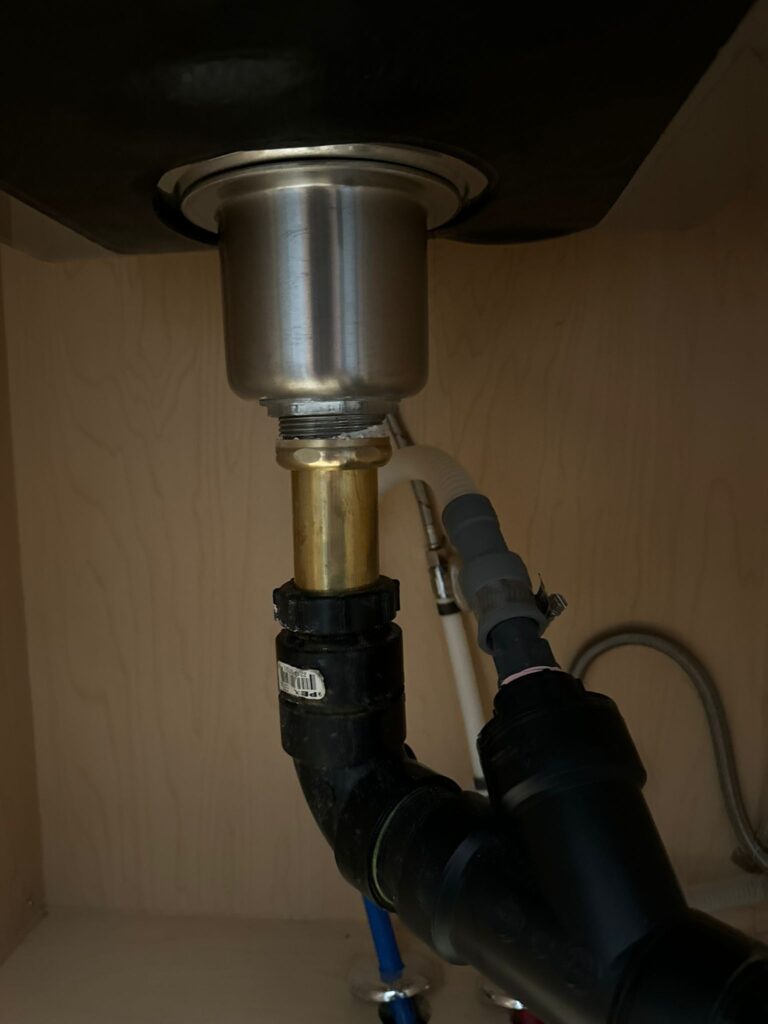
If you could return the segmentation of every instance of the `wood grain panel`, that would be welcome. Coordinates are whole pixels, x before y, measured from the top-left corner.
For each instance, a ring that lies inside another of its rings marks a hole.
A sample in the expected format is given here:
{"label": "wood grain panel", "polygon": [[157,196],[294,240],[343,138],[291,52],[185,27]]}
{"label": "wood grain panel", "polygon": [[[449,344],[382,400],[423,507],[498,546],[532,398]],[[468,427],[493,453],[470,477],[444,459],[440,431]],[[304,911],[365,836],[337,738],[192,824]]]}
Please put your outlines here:
{"label": "wood grain panel", "polygon": [[[49,891],[55,904],[296,917],[346,916],[357,912],[301,800],[277,733],[270,593],[290,572],[287,475],[273,464],[273,428],[262,411],[231,396],[224,381],[216,259],[206,255],[120,259],[51,267],[14,253],[4,263],[21,531]],[[431,248],[432,372],[429,387],[405,408],[415,435],[457,453],[494,499],[511,541],[572,603],[551,637],[566,661],[593,631],[626,621],[657,624],[693,645],[723,685],[752,813],[765,810],[766,673],[768,405],[765,400],[768,245],[766,206],[753,197],[694,230],[588,235],[515,248],[480,249],[440,243]],[[732,840],[722,811],[701,712],[678,672],[648,652],[626,652],[607,657],[589,680],[620,700],[650,769],[649,798],[684,880],[692,883],[731,874]],[[383,513],[383,568],[402,579],[411,741],[427,762],[469,780],[460,724],[421,558],[419,522],[407,490],[388,496]]]}
{"label": "wood grain panel", "polygon": [[1,286],[0,288],[0,963],[9,954],[40,915],[43,899],[42,858],[32,725],[32,715],[20,566],[11,436],[11,428]]}
{"label": "wood grain panel", "polygon": [[6,268],[13,353],[14,411],[19,433],[18,484],[23,503],[21,531],[28,582],[31,668],[34,678],[48,885],[52,903],[270,915],[321,914],[351,903],[297,794],[290,761],[280,754],[272,645],[271,588],[289,573],[288,478],[274,463],[272,434],[258,408],[233,399],[224,380],[215,258],[118,260],[54,267],[12,254]]}

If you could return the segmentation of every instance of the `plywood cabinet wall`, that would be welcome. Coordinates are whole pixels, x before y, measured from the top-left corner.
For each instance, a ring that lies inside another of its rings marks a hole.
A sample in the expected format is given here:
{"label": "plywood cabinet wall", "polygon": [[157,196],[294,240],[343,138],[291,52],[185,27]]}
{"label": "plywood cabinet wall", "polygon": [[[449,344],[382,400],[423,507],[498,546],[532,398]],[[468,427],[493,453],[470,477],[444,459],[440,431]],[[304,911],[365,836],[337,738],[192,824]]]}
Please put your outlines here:
{"label": "plywood cabinet wall", "polygon": [[42,860],[25,624],[19,554],[6,357],[0,293],[0,964],[40,916],[43,899]]}
{"label": "plywood cabinet wall", "polygon": [[[2,270],[26,645],[20,611],[12,611],[16,686],[26,687],[24,649],[28,652],[48,901],[55,905],[288,918],[343,918],[358,915],[356,897],[343,885],[303,803],[289,761],[279,750],[270,591],[291,573],[287,477],[273,459],[274,428],[261,409],[235,398],[225,383],[216,260],[213,254],[95,260],[54,266],[5,250]],[[691,644],[723,686],[751,812],[766,817],[768,550],[768,215],[762,199],[746,196],[701,227],[681,230],[592,233],[528,246],[484,249],[437,243],[431,249],[432,370],[428,388],[404,408],[415,436],[457,454],[494,500],[510,541],[572,604],[550,637],[565,663],[592,633],[628,621],[654,624]],[[650,653],[625,652],[606,659],[588,680],[620,700],[649,768],[649,798],[683,879],[688,884],[733,874],[732,849],[700,709],[678,672]],[[459,716],[421,557],[421,533],[409,493],[388,495],[383,510],[383,568],[402,580],[410,740],[424,760],[469,782]],[[25,810],[0,787],[4,834],[35,836],[28,726],[13,771],[29,779]],[[13,562],[14,530],[10,452],[2,451],[2,532]],[[0,899],[8,891],[8,839],[0,837]],[[12,569],[3,578],[3,601],[20,599]],[[493,683],[488,665],[478,656],[490,699]],[[33,856],[27,888],[40,886]]]}

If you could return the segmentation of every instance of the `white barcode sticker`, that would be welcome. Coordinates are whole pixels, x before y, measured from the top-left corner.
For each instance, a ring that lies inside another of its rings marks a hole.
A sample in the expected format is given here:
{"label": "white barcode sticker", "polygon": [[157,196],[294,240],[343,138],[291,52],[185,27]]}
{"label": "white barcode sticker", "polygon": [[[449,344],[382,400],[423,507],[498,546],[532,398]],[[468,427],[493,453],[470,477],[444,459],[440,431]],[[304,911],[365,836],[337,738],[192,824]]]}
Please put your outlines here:
{"label": "white barcode sticker", "polygon": [[327,693],[323,676],[317,669],[300,669],[286,663],[278,661],[278,685],[280,690],[289,696],[311,700],[322,700]]}

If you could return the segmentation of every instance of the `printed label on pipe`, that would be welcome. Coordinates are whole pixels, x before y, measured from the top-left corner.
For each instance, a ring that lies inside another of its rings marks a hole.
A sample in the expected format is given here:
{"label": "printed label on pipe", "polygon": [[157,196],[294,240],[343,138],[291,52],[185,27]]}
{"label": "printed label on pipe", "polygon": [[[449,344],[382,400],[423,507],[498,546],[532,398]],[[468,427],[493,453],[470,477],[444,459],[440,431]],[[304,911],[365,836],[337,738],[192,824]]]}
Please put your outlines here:
{"label": "printed label on pipe", "polygon": [[322,700],[327,693],[323,676],[319,671],[312,669],[300,669],[286,663],[278,661],[278,684],[280,691],[289,696],[309,700]]}

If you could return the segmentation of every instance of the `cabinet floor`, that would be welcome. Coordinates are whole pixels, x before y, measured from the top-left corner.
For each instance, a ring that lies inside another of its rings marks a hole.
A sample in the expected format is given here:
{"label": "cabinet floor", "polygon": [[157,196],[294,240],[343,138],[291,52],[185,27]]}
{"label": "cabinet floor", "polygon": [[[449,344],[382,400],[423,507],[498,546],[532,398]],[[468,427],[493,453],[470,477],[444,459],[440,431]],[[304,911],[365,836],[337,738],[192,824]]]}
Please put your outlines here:
{"label": "cabinet floor", "polygon": [[[285,1024],[311,1019],[314,1024],[378,1024],[376,1008],[352,998],[346,981],[354,962],[371,955],[363,922],[296,922],[151,916],[55,908],[0,969],[0,1024]],[[441,968],[429,960],[439,977],[430,1000],[434,1024],[474,1020],[497,1024],[504,1017],[478,1000],[475,972],[467,968]],[[412,950],[423,958],[422,947]]]}

